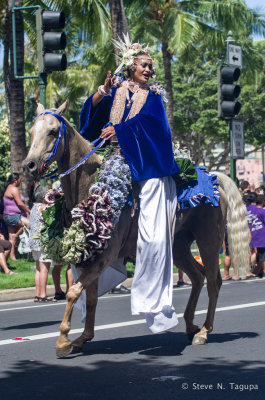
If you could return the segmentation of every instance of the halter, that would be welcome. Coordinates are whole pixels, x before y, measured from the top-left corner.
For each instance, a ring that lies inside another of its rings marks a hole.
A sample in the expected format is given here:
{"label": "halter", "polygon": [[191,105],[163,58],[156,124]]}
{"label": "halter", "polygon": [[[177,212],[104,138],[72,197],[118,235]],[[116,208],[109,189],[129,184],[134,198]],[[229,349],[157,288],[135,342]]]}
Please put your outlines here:
{"label": "halter", "polygon": [[[54,157],[57,153],[59,143],[62,137],[62,132],[63,130],[64,140],[64,147],[63,154],[60,160],[61,166],[63,163],[63,155],[65,154],[66,150],[66,126],[65,121],[63,117],[55,113],[48,111],[39,114],[39,116],[47,114],[49,114],[55,117],[60,123],[60,128],[58,136],[52,150],[50,154],[47,158],[44,163],[45,164],[50,161],[52,157]],[[54,175],[53,174],[59,169],[57,168],[50,173],[43,176],[42,178],[47,178],[54,179],[58,177],[62,177],[68,174],[69,174],[80,166],[84,164],[88,157],[90,156],[99,148],[105,143],[105,139],[102,139],[102,141],[81,160],[75,165],[66,171],[60,174]],[[90,144],[94,144],[98,142],[101,138],[99,138],[95,140]]]}

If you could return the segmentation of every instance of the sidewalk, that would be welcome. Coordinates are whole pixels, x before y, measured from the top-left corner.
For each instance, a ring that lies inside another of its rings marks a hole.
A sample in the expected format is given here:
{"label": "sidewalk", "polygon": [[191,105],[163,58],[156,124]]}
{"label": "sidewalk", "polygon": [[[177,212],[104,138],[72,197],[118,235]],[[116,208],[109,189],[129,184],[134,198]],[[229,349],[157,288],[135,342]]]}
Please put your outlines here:
{"label": "sidewalk", "polygon": [[[19,300],[33,299],[35,295],[35,287],[32,287],[28,288],[10,289],[4,290],[0,290],[0,302],[12,301]],[[47,296],[54,296],[55,292],[54,285],[48,285],[47,288]],[[127,278],[122,284],[128,288],[130,288],[132,284],[133,278]],[[173,274],[173,284],[176,285],[178,280],[178,274],[174,273],[176,274]],[[61,286],[63,291],[67,290],[66,289],[66,286],[67,285],[63,284]],[[184,274],[184,280],[190,282],[189,278]]]}

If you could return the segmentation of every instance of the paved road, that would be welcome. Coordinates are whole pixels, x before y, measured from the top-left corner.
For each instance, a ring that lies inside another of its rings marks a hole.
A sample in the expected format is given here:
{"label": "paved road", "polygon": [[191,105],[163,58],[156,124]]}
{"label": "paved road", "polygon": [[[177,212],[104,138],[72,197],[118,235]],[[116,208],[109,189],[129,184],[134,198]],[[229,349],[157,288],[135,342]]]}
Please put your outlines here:
{"label": "paved road", "polygon": [[[130,316],[130,296],[107,295],[99,300],[96,323],[96,336],[94,341],[85,345],[83,353],[71,356],[67,359],[56,359],[55,346],[59,326],[65,306],[65,302],[37,305],[29,301],[12,302],[0,304],[0,400],[25,399],[29,400],[44,399],[50,400],[73,399],[88,400],[93,399],[133,399],[137,400],[162,399],[263,399],[265,386],[264,333],[265,280],[253,280],[242,282],[227,282],[223,284],[218,303],[214,331],[209,337],[208,345],[202,346],[191,346],[184,332],[185,328],[182,315],[190,292],[190,288],[174,289],[174,304],[181,321],[176,328],[169,332],[153,336],[146,327],[141,316],[137,318]],[[207,306],[207,291],[204,287],[197,309],[196,322],[202,326]],[[73,339],[82,329],[79,311],[75,311],[72,319]],[[25,340],[14,340],[17,336]]]}

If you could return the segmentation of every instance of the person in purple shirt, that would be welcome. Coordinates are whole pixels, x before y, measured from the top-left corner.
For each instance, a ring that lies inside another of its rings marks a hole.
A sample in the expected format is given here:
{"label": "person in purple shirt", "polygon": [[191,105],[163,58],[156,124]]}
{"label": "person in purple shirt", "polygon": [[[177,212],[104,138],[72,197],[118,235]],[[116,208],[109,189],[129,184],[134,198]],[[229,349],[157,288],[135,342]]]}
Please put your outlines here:
{"label": "person in purple shirt", "polygon": [[262,278],[265,271],[265,211],[263,208],[257,207],[256,202],[257,198],[257,194],[254,192],[250,192],[245,198],[247,209],[247,217],[250,230],[252,238],[251,243],[251,247],[257,249],[257,276]]}
{"label": "person in purple shirt", "polygon": [[21,176],[17,173],[13,173],[9,175],[2,192],[3,194],[2,200],[4,208],[3,213],[3,219],[8,229],[9,239],[12,245],[10,256],[12,260],[16,261],[15,250],[16,242],[20,234],[22,233],[24,224],[28,229],[29,225],[29,221],[26,215],[30,213],[30,210],[25,203],[23,197],[20,193],[19,188],[22,180]]}

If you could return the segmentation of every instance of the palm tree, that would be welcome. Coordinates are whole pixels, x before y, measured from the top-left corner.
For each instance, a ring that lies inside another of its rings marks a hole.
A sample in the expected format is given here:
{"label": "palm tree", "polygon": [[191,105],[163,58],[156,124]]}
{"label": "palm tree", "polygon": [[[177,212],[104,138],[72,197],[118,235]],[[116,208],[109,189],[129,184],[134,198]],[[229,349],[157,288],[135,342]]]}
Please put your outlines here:
{"label": "palm tree", "polygon": [[[4,29],[3,39],[4,45],[4,63],[3,65],[7,112],[10,134],[11,158],[11,168],[12,172],[21,172],[21,166],[22,162],[26,156],[25,126],[24,105],[23,79],[16,79],[14,75],[13,52],[12,32],[11,11],[13,0],[8,0]],[[24,67],[24,35],[23,16],[20,11],[16,11],[16,28],[17,40],[16,44],[17,58],[17,71],[18,75],[23,75]],[[15,0],[14,2],[16,7],[23,7],[23,0]]]}
{"label": "palm tree", "polygon": [[214,45],[224,47],[227,33],[233,26],[233,33],[238,33],[247,36],[253,33],[265,34],[265,24],[263,16],[247,7],[244,0],[233,1],[229,0],[200,0],[196,1],[192,0],[125,0],[125,4],[131,7],[130,16],[131,14],[130,23],[135,24],[139,21],[135,34],[138,39],[144,37],[147,30],[152,34],[161,45],[165,77],[165,83],[168,97],[167,110],[170,125],[173,130],[173,98],[171,65],[173,56],[180,56],[193,45],[208,38]]}
{"label": "palm tree", "polygon": [[[123,4],[123,0],[109,0],[109,4],[111,17],[112,35],[113,39],[118,40],[119,38],[123,38],[123,34],[130,34],[128,23],[124,10]],[[118,66],[119,62],[118,49],[115,48],[115,56],[116,66]]]}

